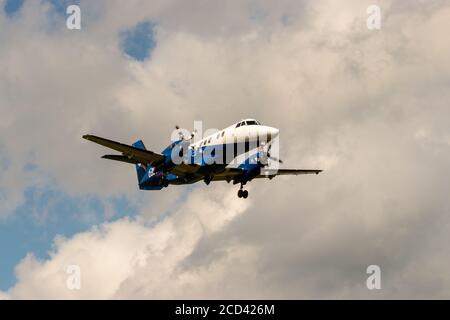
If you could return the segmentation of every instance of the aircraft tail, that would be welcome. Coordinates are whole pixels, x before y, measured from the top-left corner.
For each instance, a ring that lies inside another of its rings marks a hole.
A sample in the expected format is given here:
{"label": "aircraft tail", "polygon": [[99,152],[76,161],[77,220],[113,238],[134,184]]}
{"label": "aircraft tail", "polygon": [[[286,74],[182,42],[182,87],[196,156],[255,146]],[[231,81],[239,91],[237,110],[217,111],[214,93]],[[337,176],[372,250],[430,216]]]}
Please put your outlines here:
{"label": "aircraft tail", "polygon": [[[139,186],[142,184],[147,176],[147,173],[148,169],[146,164],[142,164],[138,163],[140,164],[136,164],[136,169],[138,182]],[[139,149],[146,150],[144,143],[143,144],[142,140],[139,140],[132,144],[132,146]]]}

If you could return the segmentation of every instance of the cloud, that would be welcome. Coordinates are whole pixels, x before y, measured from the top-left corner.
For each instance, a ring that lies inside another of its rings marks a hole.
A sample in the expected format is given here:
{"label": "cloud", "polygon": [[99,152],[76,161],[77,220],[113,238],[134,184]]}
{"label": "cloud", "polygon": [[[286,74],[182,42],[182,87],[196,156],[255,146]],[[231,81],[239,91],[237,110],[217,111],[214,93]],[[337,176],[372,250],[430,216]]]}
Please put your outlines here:
{"label": "cloud", "polygon": [[[98,298],[103,299],[125,297],[169,296],[175,292],[181,296],[189,293],[189,286],[197,286],[198,282],[214,282],[218,279],[224,281],[224,269],[218,262],[214,262],[208,269],[184,266],[183,261],[190,255],[201,239],[208,238],[213,234],[219,232],[248,208],[250,202],[241,203],[233,202],[235,194],[222,188],[223,196],[214,195],[211,191],[194,195],[176,212],[151,226],[141,219],[133,220],[126,218],[110,223],[106,223],[89,231],[78,234],[71,239],[57,238],[49,259],[45,261],[39,261],[31,254],[24,258],[16,268],[18,284],[9,291],[7,296],[14,299],[31,298],[45,299],[52,298]],[[81,269],[82,289],[78,291],[68,290],[66,283],[68,276],[65,269],[70,265],[78,265]],[[241,256],[245,258],[246,247],[242,247],[225,253],[222,259],[226,261]],[[198,287],[196,295],[204,294]]]}
{"label": "cloud", "polygon": [[[123,219],[57,242],[49,260],[39,261],[30,254],[17,267],[18,283],[8,293],[9,297],[120,298],[196,298],[200,297],[287,298],[448,298],[449,262],[445,254],[448,240],[449,183],[445,174],[450,170],[448,89],[450,44],[443,40],[449,27],[450,8],[445,1],[403,3],[380,0],[383,16],[381,31],[369,31],[366,27],[366,7],[359,1],[303,1],[218,3],[204,8],[200,3],[130,1],[126,7],[121,1],[83,3],[88,19],[81,33],[48,30],[45,20],[48,8],[26,1],[19,20],[0,17],[0,37],[6,45],[0,46],[0,78],[1,144],[10,165],[1,177],[0,188],[10,193],[11,209],[20,201],[20,193],[27,185],[42,183],[50,173],[60,188],[70,194],[92,193],[104,197],[135,194],[135,177],[130,168],[96,160],[105,151],[80,140],[82,133],[94,133],[127,142],[143,136],[147,146],[156,151],[163,147],[174,123],[187,127],[196,119],[205,120],[205,126],[221,128],[249,115],[281,129],[281,155],[287,167],[320,167],[326,171],[317,177],[286,177],[251,183],[250,204],[236,199],[231,186],[218,184],[206,187],[179,187],[145,195],[139,215],[145,222]],[[143,62],[129,61],[120,50],[120,32],[144,20],[157,21],[157,43],[150,60]],[[76,259],[83,266],[83,290],[70,293],[65,287],[64,266]],[[369,264],[381,265],[383,290],[374,293],[365,289],[366,269]],[[43,174],[30,177],[22,170],[25,160],[38,166]]]}

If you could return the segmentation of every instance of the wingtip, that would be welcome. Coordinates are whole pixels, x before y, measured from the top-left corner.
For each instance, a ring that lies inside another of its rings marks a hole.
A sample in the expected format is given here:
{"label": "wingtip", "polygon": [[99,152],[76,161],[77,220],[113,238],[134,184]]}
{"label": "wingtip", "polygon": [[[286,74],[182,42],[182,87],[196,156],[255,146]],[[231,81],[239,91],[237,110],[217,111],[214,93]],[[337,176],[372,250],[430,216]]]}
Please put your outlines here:
{"label": "wingtip", "polygon": [[88,134],[85,135],[83,135],[82,138],[88,140],[90,140],[88,139],[92,136]]}

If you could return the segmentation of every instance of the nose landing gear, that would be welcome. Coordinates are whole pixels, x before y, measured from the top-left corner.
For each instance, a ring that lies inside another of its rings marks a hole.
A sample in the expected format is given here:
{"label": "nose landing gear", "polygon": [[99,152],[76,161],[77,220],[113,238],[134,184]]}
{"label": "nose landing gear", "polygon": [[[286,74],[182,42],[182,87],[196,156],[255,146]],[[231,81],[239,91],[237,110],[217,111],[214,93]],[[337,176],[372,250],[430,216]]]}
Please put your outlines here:
{"label": "nose landing gear", "polygon": [[248,192],[247,190],[243,190],[243,184],[241,184],[241,186],[238,192],[238,197],[241,198],[247,199],[248,197]]}

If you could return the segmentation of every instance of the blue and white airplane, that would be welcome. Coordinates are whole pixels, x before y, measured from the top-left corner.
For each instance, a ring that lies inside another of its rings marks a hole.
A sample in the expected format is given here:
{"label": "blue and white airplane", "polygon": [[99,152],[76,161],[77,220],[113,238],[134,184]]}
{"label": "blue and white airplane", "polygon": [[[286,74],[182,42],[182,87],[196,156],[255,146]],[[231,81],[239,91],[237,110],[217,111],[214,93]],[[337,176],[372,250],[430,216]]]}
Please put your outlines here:
{"label": "blue and white airplane", "polygon": [[[279,169],[278,166],[282,161],[271,155],[271,150],[278,140],[279,130],[275,128],[262,125],[254,119],[245,119],[198,141],[194,141],[195,131],[187,137],[178,130],[179,137],[159,154],[146,149],[141,139],[132,145],[128,145],[91,135],[85,135],[83,138],[122,153],[120,154],[104,156],[101,158],[135,164],[137,173],[139,189],[144,190],[160,190],[171,185],[191,184],[202,180],[208,185],[213,181],[225,181],[241,185],[237,196],[244,199],[248,197],[248,191],[244,189],[244,185],[256,178],[265,178],[272,179],[278,175],[318,174],[323,170],[311,169]],[[177,125],[176,129],[181,130]]]}

